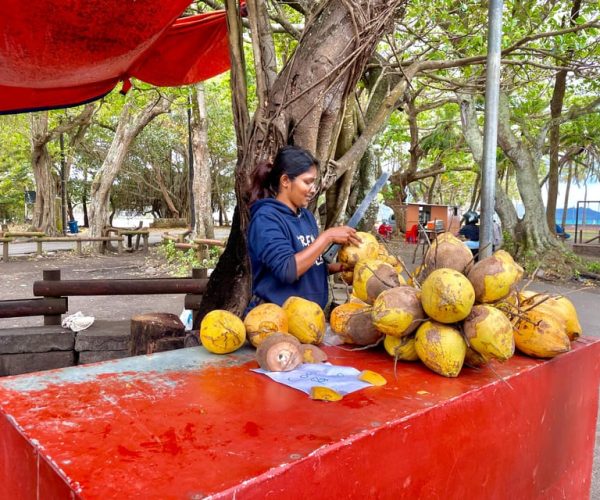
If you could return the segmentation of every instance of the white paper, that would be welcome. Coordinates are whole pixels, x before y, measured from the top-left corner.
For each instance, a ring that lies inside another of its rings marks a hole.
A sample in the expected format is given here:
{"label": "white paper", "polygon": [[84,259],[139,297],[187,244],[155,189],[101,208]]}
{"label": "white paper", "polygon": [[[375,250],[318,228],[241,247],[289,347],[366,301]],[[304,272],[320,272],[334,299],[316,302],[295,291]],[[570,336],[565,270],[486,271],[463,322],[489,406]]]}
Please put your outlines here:
{"label": "white paper", "polygon": [[372,386],[370,383],[362,381],[357,378],[361,372],[353,367],[332,365],[329,363],[303,363],[297,368],[291,371],[285,372],[271,372],[261,369],[252,369],[252,371],[265,375],[277,382],[309,394],[312,387],[317,386],[327,387],[334,390],[343,395],[351,393]]}

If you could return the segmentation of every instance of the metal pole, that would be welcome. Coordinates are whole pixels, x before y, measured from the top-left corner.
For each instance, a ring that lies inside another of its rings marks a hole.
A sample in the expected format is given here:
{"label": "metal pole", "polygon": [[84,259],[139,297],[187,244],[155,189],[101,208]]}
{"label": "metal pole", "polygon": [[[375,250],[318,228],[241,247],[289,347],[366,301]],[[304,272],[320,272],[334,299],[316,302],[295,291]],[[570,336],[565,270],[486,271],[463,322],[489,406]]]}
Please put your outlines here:
{"label": "metal pole", "polygon": [[483,171],[482,173],[480,245],[479,257],[484,258],[492,254],[493,230],[493,218],[495,203],[496,165],[496,152],[497,142],[500,69],[503,0],[490,0],[488,11],[488,49],[486,71],[485,117],[484,132]]}

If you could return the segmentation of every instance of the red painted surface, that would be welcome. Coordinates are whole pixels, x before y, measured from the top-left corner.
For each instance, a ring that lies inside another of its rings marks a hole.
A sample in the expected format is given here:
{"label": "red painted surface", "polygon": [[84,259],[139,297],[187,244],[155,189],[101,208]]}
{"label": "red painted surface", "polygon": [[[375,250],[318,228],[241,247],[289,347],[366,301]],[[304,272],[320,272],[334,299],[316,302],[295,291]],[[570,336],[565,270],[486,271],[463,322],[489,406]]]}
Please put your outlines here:
{"label": "red painted surface", "polygon": [[[388,378],[388,385],[357,391],[337,403],[315,402],[304,394],[249,371],[256,362],[236,364],[234,356],[220,357],[216,365],[197,368],[186,362],[173,371],[160,369],[171,353],[143,357],[151,371],[107,372],[69,383],[59,377],[63,373],[85,374],[96,368],[90,365],[44,373],[5,378],[0,383],[0,410],[15,422],[0,421],[0,498],[33,498],[28,493],[37,488],[35,470],[36,448],[52,469],[39,475],[43,491],[53,474],[55,498],[62,498],[61,481],[82,498],[200,498],[207,495],[226,498],[352,498],[584,498],[589,495],[600,372],[600,341],[584,340],[574,343],[574,350],[547,362],[516,356],[507,363],[478,371],[465,368],[457,379],[444,379],[418,364],[398,364],[396,380],[391,359],[384,352],[349,352],[333,348],[326,349],[333,363],[378,371]],[[177,351],[191,360],[201,356],[201,348]],[[17,425],[27,440],[18,440]],[[120,367],[123,360],[106,366]]]}
{"label": "red painted surface", "polygon": [[189,4],[191,0],[136,0],[130,3],[119,0],[98,0],[83,2],[79,0],[3,0],[0,24],[0,113],[74,105],[98,98],[110,91],[119,81],[134,77],[155,85],[176,86],[197,82],[212,77],[229,69],[225,11],[210,12],[177,20]]}

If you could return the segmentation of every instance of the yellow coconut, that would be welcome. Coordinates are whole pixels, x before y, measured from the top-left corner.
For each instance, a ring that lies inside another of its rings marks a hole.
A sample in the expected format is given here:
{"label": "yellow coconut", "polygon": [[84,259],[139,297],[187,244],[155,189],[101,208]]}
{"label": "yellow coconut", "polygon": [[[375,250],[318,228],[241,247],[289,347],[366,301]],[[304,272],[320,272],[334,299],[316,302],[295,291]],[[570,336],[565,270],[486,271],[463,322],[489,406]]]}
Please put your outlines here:
{"label": "yellow coconut", "polygon": [[538,294],[534,292],[524,292],[520,294],[521,302],[520,300],[521,308],[526,310],[533,309],[555,316],[563,325],[570,340],[575,340],[581,335],[582,331],[575,308],[571,301],[563,296],[550,296],[546,294]]}
{"label": "yellow coconut", "polygon": [[253,346],[257,347],[263,342],[265,338],[276,332],[288,333],[288,319],[286,313],[279,305],[270,303],[263,303],[252,309],[245,317],[244,322],[248,339]]}
{"label": "yellow coconut", "polygon": [[386,335],[384,339],[384,347],[387,353],[391,356],[399,360],[406,361],[417,361],[419,358],[416,352],[415,343],[415,335],[410,335],[399,337],[390,335]]}
{"label": "yellow coconut", "polygon": [[379,294],[384,290],[395,287],[405,283],[404,280],[390,264],[376,259],[365,259],[359,261],[354,268],[353,293],[360,299],[369,304],[372,304]]}
{"label": "yellow coconut", "polygon": [[473,255],[467,246],[459,239],[450,232],[440,233],[432,243],[425,256],[424,261],[424,266],[427,270],[427,274],[436,269],[445,268],[453,269],[464,274],[466,267],[473,261]]}
{"label": "yellow coconut", "polygon": [[338,254],[338,261],[344,264],[348,268],[353,268],[359,260],[374,258],[377,256],[379,249],[379,244],[375,236],[366,232],[357,232],[356,235],[362,242],[358,245],[347,244],[342,246]]}
{"label": "yellow coconut", "polygon": [[492,303],[507,297],[523,275],[523,270],[512,258],[507,252],[500,250],[489,257],[482,259],[471,267],[467,275],[475,290],[476,297],[476,301],[480,303]]}
{"label": "yellow coconut", "polygon": [[367,304],[347,303],[339,306],[333,309],[330,318],[330,323],[331,329],[343,339],[345,343],[362,346],[372,345],[379,341],[383,334],[377,330],[371,321],[371,309]]}
{"label": "yellow coconut", "polygon": [[519,350],[528,355],[541,358],[551,358],[557,355],[570,350],[570,341],[565,328],[557,318],[535,308],[523,313],[516,323],[516,327],[514,333],[515,345]]}
{"label": "yellow coconut", "polygon": [[230,353],[240,348],[244,343],[246,339],[246,333],[243,321],[230,312],[223,310],[213,310],[206,315],[201,322],[199,335],[201,343],[209,352],[217,354],[223,354]]}
{"label": "yellow coconut", "polygon": [[421,305],[420,292],[416,289],[406,285],[386,290],[379,294],[374,302],[371,315],[374,326],[380,331],[388,335],[400,337],[412,333],[425,318],[425,314]]}
{"label": "yellow coconut", "polygon": [[421,292],[421,301],[425,313],[433,319],[442,323],[452,323],[460,321],[468,316],[475,301],[475,293],[471,284],[465,276],[453,269],[442,268],[434,271],[426,278],[422,285]]}
{"label": "yellow coconut", "polygon": [[351,270],[345,270],[340,273],[342,281],[348,285],[352,285],[353,281],[354,274],[354,270],[353,269]]}
{"label": "yellow coconut", "polygon": [[417,330],[415,338],[415,346],[417,354],[423,363],[434,372],[447,377],[456,377],[460,372],[464,362],[467,346],[460,332],[455,328],[451,326],[433,321],[426,321]]}
{"label": "yellow coconut", "polygon": [[369,307],[368,305],[361,302],[347,302],[349,303],[342,304],[336,307],[331,311],[330,320],[330,327],[333,332],[339,335],[343,333],[349,320],[352,316],[352,315]]}
{"label": "yellow coconut", "polygon": [[512,324],[502,312],[493,306],[485,305],[476,305],[472,309],[468,317],[464,320],[463,329],[465,335],[472,349],[476,350],[487,361],[491,359],[496,359],[500,361],[505,361],[513,356],[515,347]]}
{"label": "yellow coconut", "polygon": [[288,332],[296,337],[301,343],[314,344],[320,344],[324,338],[326,326],[324,313],[320,306],[316,303],[300,297],[291,296],[287,299],[282,306],[288,317]]}
{"label": "yellow coconut", "polygon": [[400,259],[394,255],[390,254],[385,245],[379,242],[378,252],[375,258],[383,261],[393,266],[400,275],[404,270],[404,266]]}

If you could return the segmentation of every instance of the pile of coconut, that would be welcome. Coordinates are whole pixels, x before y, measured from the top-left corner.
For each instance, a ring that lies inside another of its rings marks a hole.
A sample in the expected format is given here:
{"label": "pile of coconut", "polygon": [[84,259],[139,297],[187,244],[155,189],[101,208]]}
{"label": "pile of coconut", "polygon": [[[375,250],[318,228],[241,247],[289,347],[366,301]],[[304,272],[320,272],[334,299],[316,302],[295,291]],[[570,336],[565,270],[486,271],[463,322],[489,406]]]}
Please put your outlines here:
{"label": "pile of coconut", "polygon": [[[348,301],[332,310],[330,320],[331,330],[347,344],[363,347],[383,345],[388,354],[400,361],[421,361],[434,372],[449,377],[457,377],[463,366],[479,367],[494,359],[503,362],[513,356],[515,349],[534,357],[551,358],[570,349],[570,342],[582,334],[574,306],[567,298],[516,290],[524,271],[507,252],[500,250],[475,264],[469,249],[451,233],[441,233],[431,245],[420,268],[410,276],[400,259],[392,255],[370,233],[358,232],[362,242],[359,246],[344,246],[337,257],[345,269],[342,278],[351,288]],[[262,369],[273,371],[289,371],[304,363],[323,362],[328,355],[316,346],[323,342],[326,330],[325,315],[318,304],[299,297],[291,297],[281,306],[268,303],[257,306],[242,320],[228,311],[216,310],[206,315],[201,324],[200,337],[203,346],[211,352],[222,354],[236,351],[248,340],[257,350],[257,360]]]}

